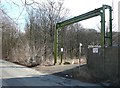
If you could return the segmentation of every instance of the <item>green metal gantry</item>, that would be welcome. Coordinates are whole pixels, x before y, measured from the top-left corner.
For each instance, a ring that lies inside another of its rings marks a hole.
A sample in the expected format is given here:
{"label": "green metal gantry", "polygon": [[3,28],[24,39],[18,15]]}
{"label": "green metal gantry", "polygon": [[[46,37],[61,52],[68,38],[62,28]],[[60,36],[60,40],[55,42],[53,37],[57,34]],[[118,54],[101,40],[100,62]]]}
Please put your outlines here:
{"label": "green metal gantry", "polygon": [[[72,18],[64,21],[62,22],[56,23],[55,29],[54,32],[54,66],[57,62],[58,50],[58,30],[63,27],[77,22],[88,19],[93,17],[98,16],[100,15],[101,17],[101,41],[100,39],[101,43],[101,47],[104,47],[106,42],[107,42],[106,39],[107,39],[110,41],[108,42],[109,46],[112,46],[112,10],[111,6],[105,5],[104,5],[100,8],[98,8],[94,10],[78,16]],[[108,35],[105,35],[105,9],[109,9],[109,30]]]}

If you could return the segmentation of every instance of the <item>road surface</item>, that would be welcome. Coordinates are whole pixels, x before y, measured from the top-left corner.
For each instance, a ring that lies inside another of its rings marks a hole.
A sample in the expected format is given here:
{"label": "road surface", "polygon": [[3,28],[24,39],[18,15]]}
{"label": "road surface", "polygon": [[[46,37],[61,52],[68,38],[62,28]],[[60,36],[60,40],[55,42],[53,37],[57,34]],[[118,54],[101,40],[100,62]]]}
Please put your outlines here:
{"label": "road surface", "polygon": [[[2,80],[2,86],[16,86],[16,87],[17,88],[17,86],[77,86],[77,87],[78,88],[79,85],[80,86],[85,86],[81,88],[87,88],[86,87],[88,88],[90,86],[99,86],[99,88],[104,88],[98,85],[99,84],[94,84],[81,82],[77,80],[68,79],[61,77],[56,76],[45,73],[42,73],[30,68],[28,68],[24,66],[17,65],[13,63],[1,60],[0,61],[0,70],[2,71],[2,75],[0,76],[0,80]],[[80,88],[82,87],[79,87]]]}

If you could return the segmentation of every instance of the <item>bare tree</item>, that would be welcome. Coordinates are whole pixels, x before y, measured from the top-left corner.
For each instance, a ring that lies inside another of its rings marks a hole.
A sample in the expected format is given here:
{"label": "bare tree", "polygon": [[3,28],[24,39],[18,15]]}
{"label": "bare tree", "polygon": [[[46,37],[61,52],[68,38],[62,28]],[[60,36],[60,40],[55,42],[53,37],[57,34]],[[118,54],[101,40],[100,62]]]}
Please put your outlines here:
{"label": "bare tree", "polygon": [[41,4],[43,5],[39,5],[38,8],[34,9],[33,7],[32,9],[29,13],[29,17],[27,21],[26,27],[25,31],[26,29],[26,37],[29,43],[30,48],[32,53],[31,61],[35,61],[36,62],[38,58],[40,58],[38,59],[44,58],[44,60],[47,60],[47,58],[49,59],[53,59],[53,50],[54,34],[54,29],[56,22],[63,20],[65,17],[67,12],[68,12],[67,10],[63,8],[63,2],[65,1],[61,0],[63,1],[54,2],[56,1],[46,0],[48,1]]}
{"label": "bare tree", "polygon": [[17,27],[15,23],[7,16],[5,15],[7,14],[3,14],[2,17],[1,21],[2,19],[2,57],[5,58],[10,59],[12,57],[11,54],[11,49],[15,47],[16,45],[16,44],[18,33]]}

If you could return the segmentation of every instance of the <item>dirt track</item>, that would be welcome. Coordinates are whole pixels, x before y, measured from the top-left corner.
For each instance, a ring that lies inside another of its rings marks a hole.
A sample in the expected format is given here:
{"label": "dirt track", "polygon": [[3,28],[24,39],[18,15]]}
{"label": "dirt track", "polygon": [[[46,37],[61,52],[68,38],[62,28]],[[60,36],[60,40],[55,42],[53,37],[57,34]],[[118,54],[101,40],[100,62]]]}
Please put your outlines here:
{"label": "dirt track", "polygon": [[79,64],[74,64],[70,65],[57,65],[53,66],[55,65],[51,66],[42,66],[32,67],[35,69],[44,73],[48,73],[51,74],[61,72],[63,71],[72,69],[79,66]]}

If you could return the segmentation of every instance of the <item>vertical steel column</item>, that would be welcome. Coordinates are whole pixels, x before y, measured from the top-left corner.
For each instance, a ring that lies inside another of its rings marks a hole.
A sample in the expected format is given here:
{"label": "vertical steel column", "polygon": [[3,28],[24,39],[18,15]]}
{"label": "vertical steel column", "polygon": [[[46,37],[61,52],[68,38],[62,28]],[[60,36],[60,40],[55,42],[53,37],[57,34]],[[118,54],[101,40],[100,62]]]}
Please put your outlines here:
{"label": "vertical steel column", "polygon": [[57,58],[58,48],[58,30],[57,25],[55,25],[54,34],[54,66],[57,62]]}
{"label": "vertical steel column", "polygon": [[101,11],[101,47],[104,47],[105,43],[105,6],[103,4],[103,7]]}
{"label": "vertical steel column", "polygon": [[109,30],[110,28],[109,35],[109,46],[112,46],[112,9],[113,8],[109,7]]}

